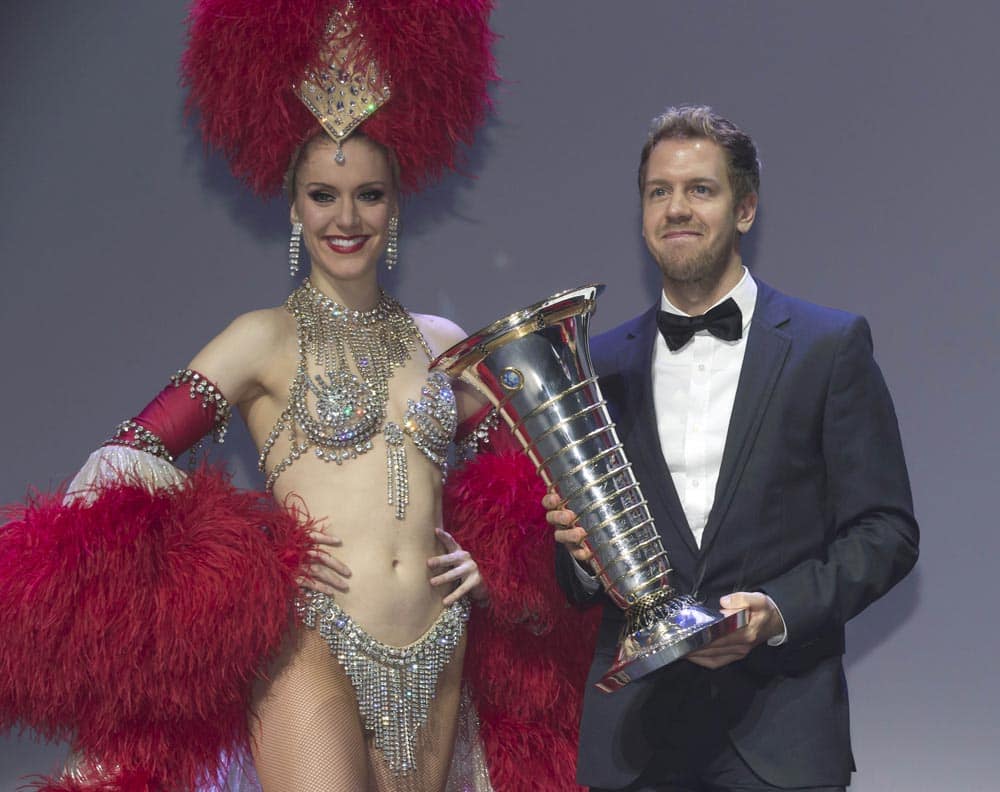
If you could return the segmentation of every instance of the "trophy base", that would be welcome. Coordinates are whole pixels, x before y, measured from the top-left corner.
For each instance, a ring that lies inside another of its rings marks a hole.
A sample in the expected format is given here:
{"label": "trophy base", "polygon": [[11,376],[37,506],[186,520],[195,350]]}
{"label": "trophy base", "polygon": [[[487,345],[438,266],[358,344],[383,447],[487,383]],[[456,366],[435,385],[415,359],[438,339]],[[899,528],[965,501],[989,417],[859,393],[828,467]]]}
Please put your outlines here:
{"label": "trophy base", "polygon": [[606,694],[619,689],[627,684],[671,663],[725,635],[745,626],[747,622],[747,611],[743,610],[724,616],[718,612],[698,604],[689,604],[666,617],[631,633],[623,633],[615,663],[595,685]]}

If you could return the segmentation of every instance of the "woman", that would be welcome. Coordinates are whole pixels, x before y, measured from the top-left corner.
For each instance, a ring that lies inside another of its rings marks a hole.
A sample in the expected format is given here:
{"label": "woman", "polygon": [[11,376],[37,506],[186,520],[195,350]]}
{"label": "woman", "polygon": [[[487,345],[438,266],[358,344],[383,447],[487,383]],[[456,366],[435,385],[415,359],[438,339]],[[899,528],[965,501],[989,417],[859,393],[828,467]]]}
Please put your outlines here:
{"label": "woman", "polygon": [[[343,143],[344,165],[335,162],[336,144],[323,135],[312,137],[293,164],[291,222],[298,226],[311,263],[310,275],[284,306],[241,316],[190,363],[230,397],[245,418],[277,500],[299,499],[315,522],[316,559],[308,585],[317,593],[306,619],[345,614],[373,641],[395,648],[411,645],[448,617],[460,626],[468,616],[463,596],[480,593],[477,566],[441,528],[441,486],[444,458],[458,419],[478,406],[462,391],[456,403],[448,382],[427,373],[429,360],[465,336],[454,324],[438,317],[406,314],[395,302],[381,294],[376,273],[398,208],[398,188],[387,150],[357,133]],[[391,730],[382,735],[372,701],[358,703],[345,669],[329,654],[352,649],[334,640],[329,647],[315,629],[296,634],[256,696],[253,746],[256,767],[265,789],[367,789],[400,788],[393,776],[406,773],[413,789],[442,789],[449,764],[458,708],[464,644],[449,647],[451,657],[440,671],[419,749]],[[381,339],[389,354],[387,378],[367,374],[362,364],[381,350],[359,339],[337,338],[360,332],[363,326],[350,312],[370,317],[381,309],[386,314],[371,321],[385,326]],[[348,444],[322,443],[323,424],[358,428]],[[345,404],[356,413],[343,424],[326,419],[326,411]],[[350,457],[333,465],[314,451],[340,453],[347,447]],[[355,415],[367,399],[366,410],[385,414],[382,422]],[[332,324],[328,333],[307,334],[325,321]],[[293,444],[309,444],[308,452],[293,456]],[[352,394],[352,385],[363,385],[364,395]],[[429,425],[414,419],[429,415]]]}
{"label": "woman", "polygon": [[[187,789],[219,775],[218,751],[250,749],[263,790],[440,790],[447,784],[461,706],[461,671],[470,598],[483,596],[477,565],[441,527],[441,490],[445,461],[459,421],[480,407],[477,398],[428,373],[428,361],[465,335],[446,319],[410,314],[378,288],[377,263],[396,259],[399,197],[453,164],[455,147],[484,119],[492,71],[486,2],[332,3],[321,0],[203,0],[194,5],[184,73],[207,140],[227,152],[234,171],[262,194],[274,191],[286,161],[291,226],[290,262],[295,269],[303,243],[311,272],[283,306],[242,315],[205,347],[140,415],[126,422],[71,483],[66,504],[40,500],[0,534],[0,599],[8,642],[26,655],[0,654],[0,666],[18,671],[0,697],[0,727],[16,718],[51,736],[70,738],[83,757],[73,776],[47,789]],[[204,472],[186,478],[169,463],[208,431],[223,435],[232,406],[248,423],[276,509]],[[462,788],[489,788],[475,752]],[[293,605],[302,623],[287,629]],[[248,96],[258,112],[247,119]]]}

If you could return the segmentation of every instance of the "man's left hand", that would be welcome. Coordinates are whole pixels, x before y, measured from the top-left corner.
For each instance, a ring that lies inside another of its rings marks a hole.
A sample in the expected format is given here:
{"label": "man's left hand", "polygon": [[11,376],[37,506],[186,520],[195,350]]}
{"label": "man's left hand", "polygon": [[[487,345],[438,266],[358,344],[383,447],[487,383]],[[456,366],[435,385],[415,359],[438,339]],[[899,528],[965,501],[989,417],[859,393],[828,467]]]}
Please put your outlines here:
{"label": "man's left hand", "polygon": [[725,616],[744,609],[748,611],[748,621],[744,627],[717,639],[707,646],[688,654],[685,659],[704,668],[717,669],[744,658],[755,647],[771,638],[782,634],[784,626],[780,613],[767,595],[759,592],[737,592],[720,598],[721,611]]}

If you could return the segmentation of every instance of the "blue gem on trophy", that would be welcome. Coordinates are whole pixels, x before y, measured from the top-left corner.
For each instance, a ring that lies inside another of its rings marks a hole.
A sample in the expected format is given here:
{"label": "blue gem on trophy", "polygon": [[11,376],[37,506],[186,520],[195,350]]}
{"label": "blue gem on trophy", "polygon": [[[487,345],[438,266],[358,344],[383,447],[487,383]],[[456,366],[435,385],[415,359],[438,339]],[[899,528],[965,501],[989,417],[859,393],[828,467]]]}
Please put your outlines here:
{"label": "blue gem on trophy", "polygon": [[514,368],[507,368],[500,374],[500,382],[508,391],[515,391],[520,389],[523,385],[524,380],[521,372]]}

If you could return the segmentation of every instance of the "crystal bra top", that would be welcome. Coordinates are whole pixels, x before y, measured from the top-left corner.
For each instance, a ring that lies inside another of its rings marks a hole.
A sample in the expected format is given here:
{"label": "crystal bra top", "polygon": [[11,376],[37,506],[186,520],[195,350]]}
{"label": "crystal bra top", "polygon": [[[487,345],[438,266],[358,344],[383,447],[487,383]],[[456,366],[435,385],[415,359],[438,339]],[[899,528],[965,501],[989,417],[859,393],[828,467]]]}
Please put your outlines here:
{"label": "crystal bra top", "polygon": [[[418,399],[409,399],[401,422],[387,421],[388,383],[395,369],[405,364],[418,341],[429,360],[434,356],[412,318],[396,300],[383,293],[376,307],[367,312],[351,311],[325,297],[307,281],[290,295],[285,306],[295,318],[299,355],[298,369],[289,387],[288,405],[282,412],[261,449],[258,466],[264,472],[270,452],[283,432],[288,434],[289,452],[267,474],[266,487],[270,492],[279,476],[300,458],[310,453],[322,461],[341,464],[371,450],[374,434],[380,430],[385,438],[388,470],[387,502],[395,507],[396,517],[403,520],[409,496],[405,440],[408,436],[420,452],[445,472],[448,447],[453,440],[458,421],[456,401],[447,376],[439,372],[429,373]],[[322,374],[310,372],[314,360]]]}

